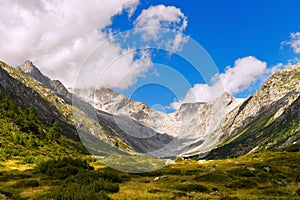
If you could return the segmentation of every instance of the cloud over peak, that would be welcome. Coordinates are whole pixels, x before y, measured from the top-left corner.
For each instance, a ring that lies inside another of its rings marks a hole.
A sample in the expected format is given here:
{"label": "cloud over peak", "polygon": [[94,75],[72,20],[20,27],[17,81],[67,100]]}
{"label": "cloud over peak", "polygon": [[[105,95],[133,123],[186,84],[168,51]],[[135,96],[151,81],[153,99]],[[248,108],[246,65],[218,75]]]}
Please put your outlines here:
{"label": "cloud over peak", "polygon": [[291,33],[290,35],[291,41],[289,43],[292,48],[293,49],[295,53],[299,54],[300,52],[300,32],[294,32],[296,33]]}
{"label": "cloud over peak", "polygon": [[300,54],[300,32],[292,32],[294,33],[290,33],[290,39],[287,41],[283,41],[281,44],[281,46],[287,45],[291,46],[289,47],[292,48],[294,53],[296,54]]}
{"label": "cloud over peak", "polygon": [[210,102],[214,101],[217,97],[221,96],[225,91],[233,95],[247,90],[250,87],[257,82],[265,79],[269,75],[277,71],[280,66],[280,64],[270,68],[267,68],[267,63],[260,60],[252,56],[247,56],[249,57],[240,58],[235,61],[233,66],[227,66],[223,73],[216,74],[212,79],[212,84],[196,84],[189,90],[184,98],[173,102],[169,105],[174,109],[178,109],[183,103],[204,102]]}

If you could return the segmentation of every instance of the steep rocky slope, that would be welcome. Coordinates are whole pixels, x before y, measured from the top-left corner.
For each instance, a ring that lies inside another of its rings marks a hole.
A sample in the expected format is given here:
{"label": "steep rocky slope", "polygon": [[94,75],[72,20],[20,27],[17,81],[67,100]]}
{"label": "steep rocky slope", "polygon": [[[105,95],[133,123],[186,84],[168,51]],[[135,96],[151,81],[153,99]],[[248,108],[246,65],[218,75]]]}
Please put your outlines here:
{"label": "steep rocky slope", "polygon": [[[57,95],[55,91],[46,87],[45,85],[50,79],[41,74],[35,67],[28,62],[26,68],[29,64],[30,71],[23,67],[23,70],[29,74],[34,75],[40,75],[35,78],[42,78],[43,83],[27,75],[20,70],[12,67],[3,62],[0,61],[0,89],[3,93],[16,100],[19,105],[25,108],[33,107],[37,115],[42,119],[44,124],[51,126],[55,120],[59,120],[61,128],[63,129],[63,134],[76,140],[85,140],[92,145],[87,147],[89,150],[97,153],[103,155],[114,152],[135,152],[132,148],[126,144],[123,140],[113,133],[111,129],[107,130],[100,125],[90,117],[88,113],[73,106]],[[100,137],[103,144],[98,146],[92,146],[95,144],[90,141],[101,141],[96,139]],[[75,99],[83,104],[86,108],[91,107],[89,104],[82,102],[78,99],[74,98]],[[122,148],[117,149],[114,144],[118,142]],[[78,131],[82,132],[84,136],[79,138]],[[81,125],[85,123],[85,126]],[[75,122],[75,117],[77,121]]]}
{"label": "steep rocky slope", "polygon": [[240,106],[227,115],[224,123],[222,127],[223,138],[217,148],[212,151],[209,156],[209,158],[238,156],[253,151],[286,147],[291,144],[299,142],[300,136],[299,130],[300,128],[300,108],[299,104],[300,98],[300,64],[296,64],[276,73],[265,82],[260,89],[252,96],[251,96]]}
{"label": "steep rocky slope", "polygon": [[55,92],[57,95],[61,97],[69,103],[71,103],[72,95],[59,80],[52,80],[43,74],[41,72],[37,67],[33,65],[33,64],[30,60],[26,60],[24,64],[20,66],[17,67],[17,70],[18,69],[27,75],[38,81],[48,88]]}
{"label": "steep rocky slope", "polygon": [[24,108],[29,108],[30,106],[34,106],[35,111],[45,124],[50,125],[56,120],[58,119],[64,131],[64,134],[70,137],[79,140],[75,127],[71,123],[72,119],[71,112],[71,108],[66,105],[65,101],[61,98],[55,95],[51,90],[47,88],[39,82],[25,75],[17,69],[13,68],[2,62],[0,62],[0,89],[2,92],[7,94],[18,102],[18,104]]}

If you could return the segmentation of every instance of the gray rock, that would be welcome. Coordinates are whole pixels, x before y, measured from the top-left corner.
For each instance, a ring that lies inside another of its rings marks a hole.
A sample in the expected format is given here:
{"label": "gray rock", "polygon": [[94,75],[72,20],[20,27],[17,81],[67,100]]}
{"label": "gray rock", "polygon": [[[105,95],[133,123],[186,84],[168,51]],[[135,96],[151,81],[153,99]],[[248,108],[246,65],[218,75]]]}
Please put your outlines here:
{"label": "gray rock", "polygon": [[255,168],[251,167],[246,167],[246,169],[252,172],[256,170]]}
{"label": "gray rock", "polygon": [[168,178],[168,175],[164,175],[160,176],[160,179],[163,179]]}
{"label": "gray rock", "polygon": [[163,175],[161,176],[156,177],[152,180],[157,181],[161,179],[165,179],[168,178],[168,175]]}
{"label": "gray rock", "polygon": [[265,172],[269,173],[270,171],[270,167],[265,167],[263,168]]}
{"label": "gray rock", "polygon": [[20,66],[17,67],[17,70],[18,69],[25,74],[33,78],[41,83],[46,87],[50,89],[58,95],[63,98],[68,102],[71,103],[72,99],[72,95],[59,80],[52,80],[48,77],[43,74],[30,60],[26,60],[24,64]]}
{"label": "gray rock", "polygon": [[214,191],[209,194],[211,195],[222,196],[222,194],[218,191]]}

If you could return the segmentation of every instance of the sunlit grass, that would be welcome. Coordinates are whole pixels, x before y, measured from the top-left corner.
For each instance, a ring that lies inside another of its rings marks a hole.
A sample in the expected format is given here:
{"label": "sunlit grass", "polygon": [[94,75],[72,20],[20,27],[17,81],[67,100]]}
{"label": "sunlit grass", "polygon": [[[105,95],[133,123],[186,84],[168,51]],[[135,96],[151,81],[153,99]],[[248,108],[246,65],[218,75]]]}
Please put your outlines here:
{"label": "sunlit grass", "polygon": [[[300,187],[297,177],[300,176],[300,152],[273,152],[272,151],[255,154],[251,154],[236,158],[221,160],[183,160],[157,171],[138,174],[133,174],[116,171],[108,168],[99,160],[90,157],[90,164],[96,171],[107,170],[113,171],[123,177],[127,177],[124,182],[119,183],[120,190],[116,193],[108,194],[113,199],[198,199],[219,199],[222,197],[225,199],[235,198],[242,199],[298,199],[295,193]],[[51,191],[56,188],[60,187],[60,181],[47,178],[47,175],[39,173],[34,164],[23,164],[21,159],[12,159],[4,162],[0,162],[0,172],[1,176],[0,185],[0,190],[15,192],[22,198],[27,199],[47,199],[47,192]],[[22,180],[38,180],[40,186],[27,188],[21,187],[16,187],[17,183]],[[208,189],[205,191],[193,191],[193,189],[181,190],[182,186],[190,187],[188,186],[201,185]],[[263,170],[266,166],[270,168],[270,173]],[[253,172],[246,168],[251,167],[255,169]],[[157,181],[153,179],[160,177]],[[213,192],[217,190],[219,193]]]}
{"label": "sunlit grass", "polygon": [[14,170],[23,171],[27,170],[32,169],[37,165],[33,164],[24,164],[22,163],[22,159],[15,159],[13,160],[9,160],[4,162],[0,162],[0,167],[1,165],[0,172],[3,171],[9,171]]}

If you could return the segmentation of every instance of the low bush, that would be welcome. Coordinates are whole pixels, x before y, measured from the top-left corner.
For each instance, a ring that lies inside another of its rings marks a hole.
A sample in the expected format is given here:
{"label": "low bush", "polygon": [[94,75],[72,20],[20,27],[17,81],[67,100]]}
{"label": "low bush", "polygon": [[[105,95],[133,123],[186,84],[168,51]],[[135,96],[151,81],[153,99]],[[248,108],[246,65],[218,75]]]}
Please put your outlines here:
{"label": "low bush", "polygon": [[161,190],[157,189],[151,189],[147,192],[152,193],[156,193],[163,192]]}
{"label": "low bush", "polygon": [[243,179],[236,181],[226,184],[225,187],[230,188],[236,189],[243,188],[254,188],[258,186],[257,182],[254,181],[250,179]]}
{"label": "low bush", "polygon": [[296,190],[295,193],[299,196],[300,196],[300,188]]}
{"label": "low bush", "polygon": [[76,175],[80,170],[83,170],[92,169],[92,168],[85,160],[68,158],[62,158],[62,159],[43,161],[45,162],[40,162],[38,165],[39,170],[43,173],[46,174],[54,179],[65,179],[70,176],[72,175]]}
{"label": "low bush", "polygon": [[209,192],[209,190],[206,186],[199,184],[177,184],[179,185],[175,185],[174,188],[181,191],[188,192]]}
{"label": "low bush", "polygon": [[245,168],[237,168],[235,169],[229,170],[228,172],[229,176],[234,177],[255,177],[256,171],[250,171]]}
{"label": "low bush", "polygon": [[27,156],[23,159],[23,163],[26,164],[33,164],[35,160],[36,159],[32,156]]}
{"label": "low bush", "polygon": [[22,181],[18,181],[15,185],[15,187],[19,187],[28,188],[38,187],[39,186],[39,182],[36,180],[20,180]]}
{"label": "low bush", "polygon": [[69,184],[65,185],[56,191],[54,191],[51,195],[52,199],[59,200],[64,200],[68,199],[77,200],[111,200],[103,190],[97,193],[92,190],[92,187],[88,186],[81,185],[77,183],[72,183],[74,184]]}
{"label": "low bush", "polygon": [[5,189],[1,188],[0,189],[0,194],[4,195],[5,197],[3,198],[7,197],[5,198],[17,200],[21,198],[20,197],[19,194],[10,190]]}
{"label": "low bush", "polygon": [[109,182],[102,179],[95,181],[92,183],[92,186],[94,190],[94,192],[99,193],[97,192],[104,191],[110,193],[115,193],[119,192],[119,188],[118,184]]}

